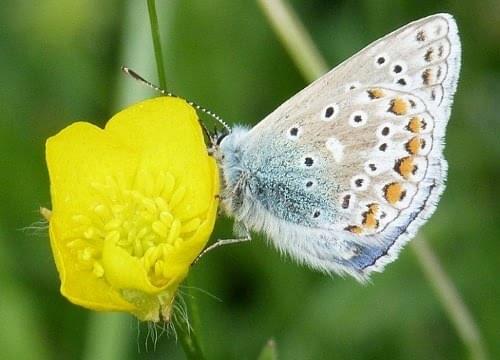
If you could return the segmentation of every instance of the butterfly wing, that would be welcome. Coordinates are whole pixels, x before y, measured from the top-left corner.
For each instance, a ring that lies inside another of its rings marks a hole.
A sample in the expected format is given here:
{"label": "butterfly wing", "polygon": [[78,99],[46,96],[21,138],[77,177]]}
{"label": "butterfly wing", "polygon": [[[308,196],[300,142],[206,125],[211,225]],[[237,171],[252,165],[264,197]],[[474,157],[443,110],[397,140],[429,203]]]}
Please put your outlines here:
{"label": "butterfly wing", "polygon": [[411,23],[373,43],[310,85],[283,104],[252,129],[244,141],[247,165],[255,176],[252,195],[269,215],[296,227],[294,236],[268,231],[278,247],[303,262],[324,270],[350,274],[362,280],[372,271],[381,271],[385,264],[395,259],[402,247],[433,212],[444,188],[447,164],[442,154],[446,127],[459,73],[461,52],[456,23],[450,14],[437,14]]}

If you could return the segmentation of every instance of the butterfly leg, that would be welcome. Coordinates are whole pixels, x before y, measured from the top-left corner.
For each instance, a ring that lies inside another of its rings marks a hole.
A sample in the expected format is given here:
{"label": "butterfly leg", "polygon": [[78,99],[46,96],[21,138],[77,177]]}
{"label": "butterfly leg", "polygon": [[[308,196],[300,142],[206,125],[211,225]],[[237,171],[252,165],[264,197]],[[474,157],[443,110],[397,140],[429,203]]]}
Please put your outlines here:
{"label": "butterfly leg", "polygon": [[243,227],[242,229],[241,227],[242,236],[238,238],[228,239],[220,239],[215,242],[211,245],[204,249],[198,256],[193,263],[194,264],[198,262],[200,258],[210,251],[216,248],[221,246],[245,242],[252,240],[250,231],[245,227]]}

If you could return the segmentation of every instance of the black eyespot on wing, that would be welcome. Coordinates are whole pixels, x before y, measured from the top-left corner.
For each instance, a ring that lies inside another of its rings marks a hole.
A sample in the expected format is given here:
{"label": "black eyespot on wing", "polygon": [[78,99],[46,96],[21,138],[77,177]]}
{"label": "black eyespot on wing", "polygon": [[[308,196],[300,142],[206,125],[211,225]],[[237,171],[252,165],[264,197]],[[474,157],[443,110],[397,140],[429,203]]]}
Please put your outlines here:
{"label": "black eyespot on wing", "polygon": [[343,197],[342,205],[341,205],[343,209],[347,209],[348,208],[350,204],[351,196],[352,195],[348,194]]}
{"label": "black eyespot on wing", "polygon": [[429,69],[425,69],[422,73],[421,75],[422,79],[424,85],[429,85],[431,81],[431,70]]}
{"label": "black eyespot on wing", "polygon": [[431,62],[432,61],[432,57],[434,50],[431,46],[430,48],[428,48],[424,56],[424,60],[427,62]]}
{"label": "black eyespot on wing", "polygon": [[332,106],[330,106],[326,108],[325,113],[325,117],[327,118],[331,118],[329,117],[333,116],[334,112],[334,107]]}
{"label": "black eyespot on wing", "polygon": [[417,34],[416,39],[417,41],[422,42],[426,40],[426,36],[424,32],[425,31],[419,31]]}
{"label": "black eyespot on wing", "polygon": [[441,46],[439,46],[438,51],[438,57],[441,58],[444,52],[444,48],[441,44]]}

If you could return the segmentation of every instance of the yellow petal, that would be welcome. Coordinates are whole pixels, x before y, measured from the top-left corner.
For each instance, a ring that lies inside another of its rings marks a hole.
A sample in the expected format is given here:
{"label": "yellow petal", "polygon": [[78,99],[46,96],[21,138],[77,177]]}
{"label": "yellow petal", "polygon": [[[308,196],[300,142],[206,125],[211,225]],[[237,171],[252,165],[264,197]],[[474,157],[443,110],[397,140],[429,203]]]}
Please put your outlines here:
{"label": "yellow petal", "polygon": [[64,251],[61,250],[53,231],[53,222],[51,221],[49,229],[52,250],[61,281],[61,286],[60,291],[65,297],[73,303],[88,308],[100,311],[123,311],[134,312],[137,308],[122,297],[118,290],[112,288],[105,282],[101,279],[88,275],[88,273],[80,271],[75,262],[66,261]]}
{"label": "yellow petal", "polygon": [[[80,270],[79,265],[72,256],[66,256],[68,251],[66,247],[68,237],[75,225],[72,220],[72,216],[86,210],[95,200],[95,195],[90,183],[101,177],[109,176],[121,161],[126,153],[129,163],[133,164],[130,169],[138,162],[137,157],[126,149],[121,148],[99,128],[87,123],[78,122],[65,129],[47,141],[46,154],[51,182],[52,214],[50,222],[50,233],[52,248],[61,279],[61,291],[71,302],[98,310],[129,310],[134,309],[133,305],[122,299],[117,289],[110,288],[102,279],[92,276],[88,276],[88,271]],[[121,166],[119,171],[126,171]],[[130,178],[133,171],[129,171]]]}
{"label": "yellow petal", "polygon": [[[159,97],[154,99],[145,101],[115,115],[106,126],[106,130],[116,138],[126,143],[135,152],[140,152],[140,166],[153,171],[168,168],[170,173],[175,177],[176,181],[181,183],[190,190],[178,210],[178,216],[183,218],[202,213],[206,210],[213,194],[212,184],[209,180],[213,175],[214,165],[206,155],[207,151],[200,125],[195,110],[184,101],[176,98]],[[199,160],[202,156],[208,160],[203,163]]]}

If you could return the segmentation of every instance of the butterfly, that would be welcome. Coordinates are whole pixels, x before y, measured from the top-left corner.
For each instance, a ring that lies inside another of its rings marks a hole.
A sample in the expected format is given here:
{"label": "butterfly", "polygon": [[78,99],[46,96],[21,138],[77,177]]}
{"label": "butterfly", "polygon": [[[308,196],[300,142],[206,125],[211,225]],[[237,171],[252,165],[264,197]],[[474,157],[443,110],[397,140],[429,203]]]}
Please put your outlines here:
{"label": "butterfly", "polygon": [[252,128],[237,126],[216,138],[211,149],[222,173],[221,206],[226,214],[233,218],[243,237],[235,240],[221,240],[210,247],[251,238],[250,231],[263,233],[279,251],[308,266],[328,273],[347,274],[361,281],[367,280],[372,272],[381,272],[385,265],[395,260],[403,247],[434,212],[445,187],[447,163],[443,156],[445,132],[459,75],[461,48],[456,22],[450,14],[437,14],[410,23],[371,44],[293,96]]}

